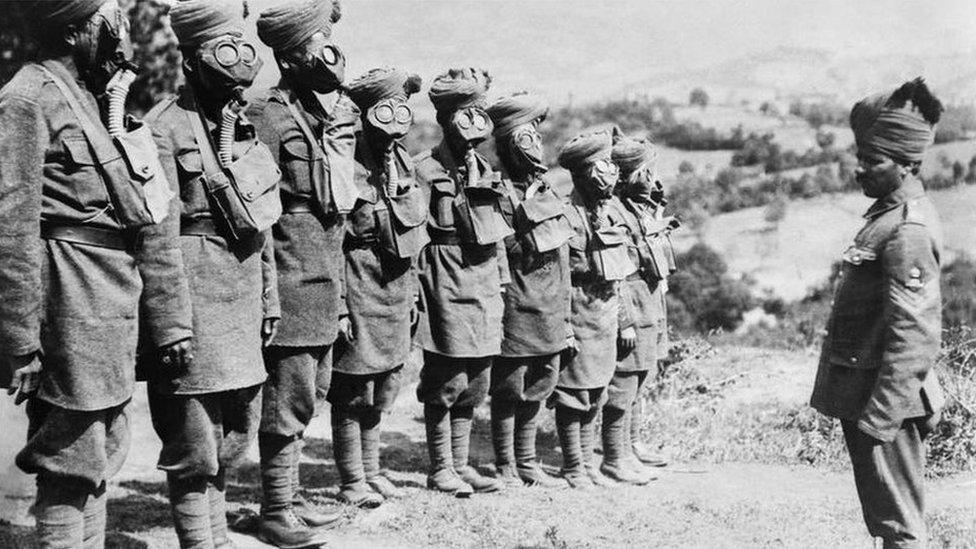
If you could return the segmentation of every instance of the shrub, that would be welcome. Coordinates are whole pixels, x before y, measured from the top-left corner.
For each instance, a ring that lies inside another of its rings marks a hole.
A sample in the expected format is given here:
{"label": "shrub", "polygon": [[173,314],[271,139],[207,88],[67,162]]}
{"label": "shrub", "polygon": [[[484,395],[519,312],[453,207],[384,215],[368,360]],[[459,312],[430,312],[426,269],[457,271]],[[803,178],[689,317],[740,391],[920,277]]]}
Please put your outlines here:
{"label": "shrub", "polygon": [[675,329],[686,333],[691,331],[706,332],[717,330],[734,330],[741,321],[743,313],[753,308],[755,304],[751,289],[745,281],[736,279],[729,275],[727,266],[717,252],[702,243],[697,243],[687,251],[678,255],[677,261],[682,268],[669,279],[669,295],[673,301],[681,303],[675,309],[687,311],[683,318],[672,315],[671,322]]}
{"label": "shrub", "polygon": [[942,475],[976,468],[976,330],[968,326],[957,326],[946,331],[943,342],[943,349],[938,361],[937,372],[947,398],[941,421],[930,435],[928,447],[928,461],[931,474]]}
{"label": "shrub", "polygon": [[943,325],[949,328],[957,327],[963,325],[976,326],[976,263],[970,258],[962,257],[943,267],[941,275],[941,286],[943,302]]}

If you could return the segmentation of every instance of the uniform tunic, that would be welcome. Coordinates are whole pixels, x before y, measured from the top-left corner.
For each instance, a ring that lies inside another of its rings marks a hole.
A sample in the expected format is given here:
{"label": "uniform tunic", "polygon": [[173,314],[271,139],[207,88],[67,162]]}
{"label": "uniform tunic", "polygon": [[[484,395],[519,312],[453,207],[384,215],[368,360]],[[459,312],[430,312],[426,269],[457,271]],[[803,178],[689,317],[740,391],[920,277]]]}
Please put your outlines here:
{"label": "uniform tunic", "polygon": [[[187,235],[179,239],[185,266],[185,275],[190,284],[194,337],[194,360],[188,370],[172,376],[160,376],[150,379],[152,391],[183,395],[213,393],[262,384],[266,377],[262,355],[260,331],[263,319],[280,317],[271,240],[267,235],[260,235],[251,248],[259,251],[241,252],[222,236]],[[190,123],[190,116],[199,116],[185,87],[178,97],[161,102],[148,114],[147,121],[152,125],[163,165],[171,182],[178,182],[181,203],[181,223],[188,225],[198,220],[214,220],[202,177],[204,171],[201,154]],[[254,147],[265,147],[256,139],[252,127],[240,126],[233,150],[235,158]],[[216,143],[218,138],[216,125],[207,120]]]}
{"label": "uniform tunic", "polygon": [[279,346],[300,346],[309,347],[331,345],[337,337],[337,319],[346,311],[342,296],[344,222],[338,214],[325,215],[310,212],[286,213],[290,205],[308,204],[313,198],[310,164],[313,151],[283,101],[282,96],[293,102],[314,132],[319,136],[325,131],[327,123],[309,114],[286,88],[273,88],[267,96],[252,102],[247,114],[254,124],[260,141],[268,145],[282,172],[281,197],[286,211],[273,229],[275,256],[282,316],[273,344]]}
{"label": "uniform tunic", "polygon": [[[341,342],[336,349],[335,372],[355,375],[374,374],[390,370],[403,364],[409,355],[411,346],[411,312],[414,307],[418,291],[417,273],[412,258],[399,258],[381,250],[377,241],[379,229],[375,213],[376,206],[382,200],[379,186],[383,184],[383,170],[374,165],[364,142],[360,139],[356,154],[357,160],[356,181],[361,195],[349,217],[345,246],[346,298],[353,335],[352,342]],[[414,184],[410,179],[413,169],[411,159],[401,144],[395,143],[394,153],[402,187]]]}
{"label": "uniform tunic", "polygon": [[[501,349],[503,304],[500,287],[510,281],[503,240],[496,245],[479,245],[459,242],[454,218],[453,201],[463,187],[465,167],[453,168],[447,145],[443,145],[415,159],[417,180],[430,191],[430,213],[428,225],[431,242],[420,256],[420,279],[427,323],[421,326],[420,340],[425,351],[451,357],[489,357],[499,354]],[[478,162],[483,175],[491,171],[487,161],[479,155]]]}
{"label": "uniform tunic", "polygon": [[[40,221],[59,226],[82,226],[111,231],[122,230],[112,211],[110,198],[80,124],[60,90],[38,65],[26,64],[0,92],[0,344],[1,354],[24,355],[39,350],[42,354],[42,369],[37,397],[61,408],[84,411],[108,409],[128,401],[134,389],[139,303],[144,302],[143,330],[156,348],[191,337],[187,291],[176,241],[169,236],[178,224],[175,199],[169,217],[161,224],[126,232],[132,246],[125,250],[40,238]],[[49,69],[74,89],[77,99],[93,113],[98,113],[94,97],[83,88],[70,61],[49,63]]]}

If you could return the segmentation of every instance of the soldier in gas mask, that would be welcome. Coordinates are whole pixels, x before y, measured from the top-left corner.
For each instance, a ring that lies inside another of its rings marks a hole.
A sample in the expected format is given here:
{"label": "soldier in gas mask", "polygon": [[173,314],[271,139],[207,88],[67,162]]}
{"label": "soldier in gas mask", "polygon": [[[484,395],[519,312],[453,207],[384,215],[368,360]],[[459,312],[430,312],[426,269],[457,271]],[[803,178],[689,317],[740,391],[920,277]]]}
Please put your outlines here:
{"label": "soldier in gas mask", "polygon": [[512,486],[531,485],[551,486],[560,483],[543,472],[536,459],[537,418],[542,405],[553,392],[558,378],[560,353],[573,343],[570,322],[570,288],[568,242],[573,233],[565,216],[565,204],[544,178],[547,169],[542,157],[543,147],[538,125],[548,113],[548,102],[536,95],[523,92],[500,98],[487,109],[493,123],[497,154],[511,183],[507,199],[502,201],[502,213],[515,233],[505,239],[512,282],[505,292],[501,354],[492,365],[491,386],[491,425],[497,475]]}
{"label": "soldier in gas mask", "polygon": [[619,283],[637,270],[630,256],[631,238],[624,218],[623,207],[612,192],[618,178],[618,170],[611,160],[612,136],[610,131],[596,131],[578,135],[560,150],[559,164],[571,172],[574,189],[567,217],[574,231],[569,244],[572,291],[571,319],[576,347],[564,355],[565,362],[549,404],[555,407],[557,427],[564,460],[562,475],[572,488],[584,488],[610,484],[592,463],[595,433],[595,418],[607,399],[607,388],[613,376],[615,363],[607,358],[616,354],[618,333],[625,339],[636,338],[628,303],[620,299]]}
{"label": "soldier in gas mask", "polygon": [[391,409],[400,388],[402,366],[409,356],[417,314],[415,303],[418,291],[416,258],[428,241],[426,194],[414,178],[413,162],[400,141],[409,131],[414,116],[407,99],[420,89],[420,78],[397,69],[374,69],[351,83],[347,92],[362,112],[362,133],[358,136],[356,152],[356,179],[360,197],[351,213],[345,239],[346,299],[351,321],[348,330],[337,344],[334,379],[327,398],[331,404],[333,450],[341,481],[340,499],[355,505],[371,507],[386,499],[399,497],[400,491],[381,472],[379,466],[379,426],[382,413]]}
{"label": "soldier in gas mask", "polygon": [[164,444],[157,465],[167,474],[174,524],[182,547],[228,546],[224,491],[227,471],[238,463],[256,434],[259,417],[261,386],[266,377],[261,348],[270,341],[279,314],[273,255],[268,231],[282,211],[277,191],[280,173],[268,148],[258,141],[253,128],[243,116],[242,91],[250,85],[262,65],[254,46],[243,37],[243,4],[239,1],[188,0],[175,3],[170,12],[172,27],[179,41],[187,83],[176,96],[155,106],[148,116],[169,179],[177,184],[181,201],[179,240],[191,296],[192,322],[195,339],[195,362],[184,369],[151,369],[148,386],[150,410],[155,430]]}
{"label": "soldier in gas mask", "polygon": [[484,71],[468,68],[451,70],[435,78],[429,93],[445,138],[437,147],[416,158],[416,177],[430,192],[428,227],[431,241],[420,259],[420,275],[426,319],[418,329],[425,356],[417,395],[424,404],[430,467],[428,487],[465,497],[473,490],[481,492],[496,491],[501,485],[493,479],[483,477],[468,462],[473,409],[487,396],[492,358],[501,351],[502,286],[510,282],[503,239],[512,233],[500,212],[500,202],[506,190],[500,176],[474,148],[491,134],[492,124],[485,110],[490,77]]}
{"label": "soldier in gas mask", "polygon": [[26,64],[0,91],[0,307],[0,383],[16,395],[16,403],[28,400],[29,437],[16,462],[24,471],[37,475],[37,498],[34,509],[40,546],[54,548],[103,547],[106,521],[106,481],[120,469],[130,445],[127,406],[133,391],[140,299],[145,314],[141,328],[152,353],[177,368],[191,361],[187,295],[178,248],[170,233],[177,222],[177,202],[166,181],[148,128],[137,120],[124,118],[124,98],[135,75],[129,57],[128,21],[115,0],[52,0],[28,4],[41,46],[39,62]]}
{"label": "soldier in gas mask", "polygon": [[247,111],[261,141],[268,145],[282,172],[281,195],[284,213],[273,230],[282,318],[276,337],[264,354],[269,377],[265,386],[259,439],[263,496],[259,530],[263,538],[275,545],[292,547],[318,538],[313,529],[334,522],[339,514],[323,514],[298,495],[298,477],[303,433],[329,390],[333,358],[333,346],[341,326],[349,325],[343,293],[343,264],[342,243],[346,217],[358,196],[353,179],[355,132],[359,111],[347,96],[340,93],[336,104],[327,109],[317,95],[335,92],[343,82],[345,57],[331,38],[333,25],[340,19],[339,3],[302,0],[289,2],[262,11],[257,21],[258,37],[272,49],[282,77],[278,84],[265,92]]}

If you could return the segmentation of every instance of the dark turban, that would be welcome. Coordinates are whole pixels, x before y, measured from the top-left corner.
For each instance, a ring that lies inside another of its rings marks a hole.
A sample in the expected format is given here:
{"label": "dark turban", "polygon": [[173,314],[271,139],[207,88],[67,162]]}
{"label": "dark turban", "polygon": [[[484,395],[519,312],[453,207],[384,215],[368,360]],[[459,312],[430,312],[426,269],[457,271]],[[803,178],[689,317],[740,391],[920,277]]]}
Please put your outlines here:
{"label": "dark turban", "polygon": [[612,153],[612,160],[620,169],[622,176],[628,177],[644,165],[652,170],[656,169],[658,155],[653,143],[645,139],[638,139],[621,135],[614,137]]}
{"label": "dark turban", "polygon": [[421,86],[421,79],[418,75],[410,74],[403,70],[392,68],[375,68],[351,82],[347,88],[348,95],[359,108],[364,112],[369,108],[382,100],[398,96],[404,99],[419,91]]}
{"label": "dark turban", "polygon": [[262,11],[256,23],[258,36],[263,43],[277,51],[289,51],[303,44],[315,33],[320,31],[330,38],[333,24],[341,18],[341,9],[338,0],[301,0],[288,2]]}
{"label": "dark turban", "polygon": [[851,111],[850,122],[859,152],[884,156],[905,163],[916,163],[922,160],[926,148],[932,143],[934,136],[934,127],[940,118],[943,108],[941,102],[933,96],[921,77],[903,85],[893,92],[869,96],[856,103]]}
{"label": "dark turban", "polygon": [[181,47],[195,47],[209,40],[229,34],[243,37],[244,27],[244,4],[239,0],[181,0],[174,4],[170,11],[171,25]]}
{"label": "dark turban", "polygon": [[487,111],[494,124],[494,133],[496,137],[503,137],[509,135],[516,127],[533,122],[538,119],[544,119],[548,113],[549,109],[548,103],[541,97],[527,92],[520,92],[499,99],[490,106]]}
{"label": "dark turban", "polygon": [[479,69],[471,68],[454,68],[434,79],[429,92],[429,97],[438,113],[449,113],[459,109],[474,106],[484,107],[486,102],[485,95],[490,85],[491,79],[487,72]]}
{"label": "dark turban", "polygon": [[32,3],[30,13],[34,16],[34,24],[47,26],[49,31],[52,28],[60,30],[72,24],[76,24],[85,21],[98,11],[107,0],[37,0]]}
{"label": "dark turban", "polygon": [[561,148],[558,159],[558,163],[567,170],[574,171],[584,167],[600,158],[605,158],[610,156],[613,144],[611,131],[607,129],[583,133],[573,138]]}

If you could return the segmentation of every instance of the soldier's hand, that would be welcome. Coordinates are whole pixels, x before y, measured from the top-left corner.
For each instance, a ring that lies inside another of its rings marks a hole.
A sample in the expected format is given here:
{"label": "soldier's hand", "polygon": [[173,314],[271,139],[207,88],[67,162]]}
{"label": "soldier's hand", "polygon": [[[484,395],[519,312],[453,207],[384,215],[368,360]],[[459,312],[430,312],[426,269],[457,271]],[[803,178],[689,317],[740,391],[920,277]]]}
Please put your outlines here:
{"label": "soldier's hand", "polygon": [[263,347],[267,347],[273,340],[277,332],[279,318],[265,318],[262,323],[261,331],[262,345]]}
{"label": "soldier's hand", "polygon": [[637,341],[636,338],[636,331],[632,325],[620,331],[619,337],[619,343],[622,349],[626,351],[632,351],[636,346]]}
{"label": "soldier's hand", "polygon": [[15,395],[15,405],[18,405],[31,396],[38,388],[41,369],[41,365],[38,353],[32,353],[24,356],[9,357],[7,361],[12,374],[8,394]]}
{"label": "soldier's hand", "polygon": [[352,325],[349,316],[343,316],[339,318],[338,325],[338,329],[339,335],[345,339],[345,341],[350,342],[354,340]]}
{"label": "soldier's hand", "polygon": [[192,340],[187,338],[159,349],[161,363],[168,368],[173,368],[179,370],[185,370],[191,365],[193,360],[192,347]]}

